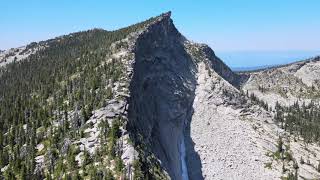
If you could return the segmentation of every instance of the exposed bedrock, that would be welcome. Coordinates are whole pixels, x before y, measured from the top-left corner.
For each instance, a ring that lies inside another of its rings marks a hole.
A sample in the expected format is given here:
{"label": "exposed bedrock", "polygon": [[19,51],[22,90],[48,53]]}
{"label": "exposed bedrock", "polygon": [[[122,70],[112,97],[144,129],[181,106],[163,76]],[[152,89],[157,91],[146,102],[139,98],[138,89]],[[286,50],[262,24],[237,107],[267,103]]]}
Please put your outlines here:
{"label": "exposed bedrock", "polygon": [[164,19],[148,27],[147,31],[140,36],[136,42],[134,71],[130,87],[131,96],[129,102],[129,119],[131,127],[142,135],[164,167],[172,179],[182,179],[182,166],[180,158],[181,144],[184,128],[187,121],[190,120],[196,82],[194,74],[196,68],[191,58],[184,49],[183,43],[184,37],[181,36],[172,23],[172,21],[168,16]]}
{"label": "exposed bedrock", "polygon": [[146,30],[139,36],[135,44],[134,54],[133,75],[130,85],[129,114],[129,125],[134,134],[141,134],[146,144],[148,144],[152,151],[161,162],[162,166],[168,173],[171,178],[175,180],[186,179],[203,179],[201,167],[200,157],[194,149],[194,143],[190,135],[190,124],[193,113],[193,106],[197,84],[198,68],[200,62],[204,63],[210,70],[227,81],[234,86],[238,86],[238,76],[229,69],[214,53],[208,46],[187,41],[177,30],[173,24],[169,14],[164,14],[154,23],[148,26]]}

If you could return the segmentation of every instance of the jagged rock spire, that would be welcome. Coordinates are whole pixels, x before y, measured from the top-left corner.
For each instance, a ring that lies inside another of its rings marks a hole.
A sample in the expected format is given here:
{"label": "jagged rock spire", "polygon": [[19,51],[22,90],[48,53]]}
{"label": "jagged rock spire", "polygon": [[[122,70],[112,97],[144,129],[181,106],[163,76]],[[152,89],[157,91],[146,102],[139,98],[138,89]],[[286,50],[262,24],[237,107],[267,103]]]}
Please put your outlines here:
{"label": "jagged rock spire", "polygon": [[158,20],[156,21],[161,21],[170,19],[171,17],[171,11],[169,11],[164,13],[163,13],[156,18]]}
{"label": "jagged rock spire", "polygon": [[160,15],[163,17],[167,17],[170,18],[171,16],[171,11],[169,11]]}

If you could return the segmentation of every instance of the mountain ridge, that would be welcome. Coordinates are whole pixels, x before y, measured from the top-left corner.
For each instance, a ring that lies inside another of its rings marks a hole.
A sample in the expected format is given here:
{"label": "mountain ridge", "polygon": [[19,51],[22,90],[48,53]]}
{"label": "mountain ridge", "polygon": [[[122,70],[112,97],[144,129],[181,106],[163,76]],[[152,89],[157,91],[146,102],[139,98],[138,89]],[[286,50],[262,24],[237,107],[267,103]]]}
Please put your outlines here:
{"label": "mountain ridge", "polygon": [[[316,59],[320,57],[319,55],[318,55],[307,59],[294,61],[290,63],[281,64],[277,65],[263,65],[267,67],[260,66],[254,67],[247,67],[249,68],[257,68],[253,70],[241,70],[236,72],[241,73],[245,73],[264,71],[264,70],[273,69],[279,68],[292,65],[298,63],[307,63]],[[243,68],[241,67],[236,67],[239,68]],[[246,67],[242,67],[245,68],[246,68]]]}
{"label": "mountain ridge", "polygon": [[[249,81],[241,84],[243,77],[233,72],[214,52],[209,46],[189,41],[176,29],[171,18],[171,11],[143,22],[115,31],[108,31],[96,29],[58,37],[50,40],[31,44],[0,57],[0,97],[0,107],[1,127],[0,142],[4,147],[0,152],[1,177],[24,178],[35,178],[82,177],[86,179],[113,178],[144,179],[257,179],[279,179],[283,177],[293,177],[295,173],[304,178],[320,178],[316,167],[320,152],[319,146],[310,143],[307,150],[303,148],[303,141],[280,128],[273,118],[274,114],[255,99],[246,96],[244,90]],[[310,166],[299,162],[300,157],[309,161]]]}
{"label": "mountain ridge", "polygon": [[[306,60],[299,61],[275,67],[255,71],[239,73],[242,75],[247,77],[243,82],[243,87],[244,91],[250,91],[256,94],[261,98],[267,102],[267,96],[271,97],[273,95],[277,96],[277,98],[271,98],[272,99],[278,99],[280,104],[287,105],[291,105],[296,101],[305,101],[302,99],[306,99],[306,104],[313,98],[317,99],[317,91],[313,91],[319,88],[318,79],[319,81],[319,76],[317,75],[318,69],[319,60],[320,60],[319,56],[315,56]],[[264,88],[264,93],[259,93],[259,86]],[[272,101],[268,101],[273,107],[276,102]]]}

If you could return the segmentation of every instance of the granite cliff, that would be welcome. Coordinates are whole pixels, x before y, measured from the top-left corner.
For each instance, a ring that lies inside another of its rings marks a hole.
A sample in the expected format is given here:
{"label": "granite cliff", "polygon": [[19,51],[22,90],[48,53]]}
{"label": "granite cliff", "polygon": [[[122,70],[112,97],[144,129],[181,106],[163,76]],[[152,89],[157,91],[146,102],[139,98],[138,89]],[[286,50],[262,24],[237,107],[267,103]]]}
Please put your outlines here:
{"label": "granite cliff", "polygon": [[[238,74],[232,71],[214,52],[208,45],[196,43],[188,40],[176,29],[171,18],[171,11],[138,24],[112,32],[99,29],[76,33],[14,49],[0,52],[0,89],[0,102],[8,106],[0,106],[9,111],[13,107],[35,102],[41,106],[33,105],[31,112],[29,106],[21,108],[22,114],[15,116],[0,110],[0,117],[5,117],[3,131],[1,169],[2,176],[19,178],[24,175],[29,178],[52,178],[78,176],[88,179],[92,178],[167,179],[181,180],[192,179],[276,179],[293,177],[311,179],[320,177],[317,167],[320,156],[320,147],[315,143],[304,144],[304,140],[285,131],[274,120],[274,113],[248,97],[245,92],[252,93],[262,85],[277,92],[282,91],[284,83],[279,83],[280,78],[290,86],[293,81],[301,83],[296,85],[306,91],[317,83],[318,60],[312,60],[305,63],[299,63],[280,69]],[[29,97],[34,101],[14,100],[19,91],[9,92],[16,81],[19,87],[27,89],[25,97]],[[34,140],[23,140],[13,136],[14,132],[29,135]],[[26,175],[16,174],[17,167],[25,167],[21,163],[26,165]],[[41,76],[36,75],[40,72],[51,77],[50,81]],[[13,117],[21,118],[14,124],[10,124]],[[37,112],[33,121],[32,111]],[[308,163],[300,162],[300,158],[305,159]],[[49,87],[43,86],[53,81]],[[17,157],[14,153],[20,153],[21,157]],[[37,114],[42,114],[41,118],[37,118]],[[21,73],[28,72],[28,77]],[[30,160],[35,163],[27,164]]]}

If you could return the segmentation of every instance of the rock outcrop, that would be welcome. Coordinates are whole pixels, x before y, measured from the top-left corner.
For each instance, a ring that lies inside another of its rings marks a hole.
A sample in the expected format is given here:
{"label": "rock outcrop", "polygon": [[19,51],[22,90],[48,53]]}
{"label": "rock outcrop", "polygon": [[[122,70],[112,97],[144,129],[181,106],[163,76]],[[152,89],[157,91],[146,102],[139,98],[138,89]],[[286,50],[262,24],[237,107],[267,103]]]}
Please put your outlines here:
{"label": "rock outcrop", "polygon": [[47,45],[43,43],[38,44],[36,43],[26,46],[24,46],[17,48],[12,48],[8,50],[4,51],[1,51],[0,49],[0,67],[1,67],[13,62],[17,62],[26,59],[32,54],[34,54],[38,51],[43,49],[47,47]]}
{"label": "rock outcrop", "polygon": [[242,84],[242,88],[245,92],[247,91],[251,94],[253,93],[262,100],[266,102],[271,106],[274,107],[277,101],[281,104],[286,106],[291,105],[298,101],[301,103],[308,103],[311,101],[319,100],[320,76],[320,57],[316,57],[303,61],[301,61],[290,64],[278,67],[270,68],[246,73],[242,73],[239,75],[248,77]]}
{"label": "rock outcrop", "polygon": [[175,28],[170,17],[170,12],[161,16],[155,23],[150,25],[142,35],[137,39],[136,46],[134,50],[135,56],[135,61],[133,65],[133,76],[130,85],[130,91],[131,95],[129,103],[129,122],[133,130],[143,135],[146,144],[148,144],[172,179],[181,179],[182,175],[180,151],[180,146],[185,126],[190,119],[192,111],[191,110],[193,100],[196,81],[194,75],[196,68],[191,57],[185,52],[183,44],[185,39]]}
{"label": "rock outcrop", "polygon": [[[159,160],[172,179],[182,179],[184,158],[181,155],[184,148],[184,138],[187,127],[190,123],[193,111],[192,105],[194,100],[197,83],[196,74],[198,70],[198,63],[203,62],[210,68],[233,85],[238,86],[238,80],[237,75],[230,70],[220,59],[216,57],[213,51],[207,45],[197,45],[186,40],[177,30],[173,24],[169,12],[161,16],[152,24],[147,27],[145,31],[137,39],[134,51],[135,57],[135,61],[133,65],[133,76],[130,85],[129,118],[129,122],[133,130],[142,134],[147,144],[149,144]],[[200,166],[190,169],[190,173],[198,170],[201,171]],[[200,160],[196,163],[192,164],[200,164]],[[203,177],[199,173],[197,177]]]}
{"label": "rock outcrop", "polygon": [[[288,66],[246,74],[236,74],[216,56],[214,52],[209,46],[188,41],[175,27],[171,18],[170,11],[131,28],[129,33],[123,38],[124,30],[116,35],[121,36],[121,40],[108,44],[108,48],[97,45],[101,50],[108,50],[104,54],[100,52],[91,57],[104,56],[94,69],[110,66],[117,62],[121,71],[120,76],[115,82],[114,78],[106,79],[104,90],[108,89],[112,94],[109,99],[105,99],[102,105],[88,113],[91,116],[84,120],[79,109],[65,111],[64,115],[56,114],[59,118],[53,120],[52,129],[61,127],[65,120],[70,121],[70,127],[82,128],[81,136],[70,138],[62,138],[60,151],[62,156],[66,156],[69,148],[74,148],[75,160],[80,167],[88,156],[98,154],[101,161],[92,163],[92,166],[109,166],[105,169],[111,172],[118,172],[117,178],[125,177],[132,179],[134,169],[133,165],[138,156],[143,156],[148,161],[156,161],[165,175],[160,177],[174,180],[229,179],[279,179],[295,172],[302,178],[320,178],[320,173],[315,169],[317,161],[320,157],[320,148],[315,144],[308,144],[309,149],[302,148],[303,141],[285,132],[274,123],[273,114],[253,102],[242,93],[241,89],[250,93],[257,93],[261,88],[272,94],[262,93],[259,97],[264,98],[271,103],[273,97],[282,97],[286,102],[292,100],[288,97],[301,98],[303,93],[313,88],[319,89],[319,57],[306,62],[301,62]],[[0,52],[0,67],[16,60],[22,60],[42,49],[47,48],[45,43],[40,43],[21,48]],[[110,143],[107,137],[109,124],[121,119],[121,126],[112,145],[111,152],[119,156],[123,163],[125,170],[116,170],[115,163],[120,159],[113,159],[105,155],[100,156],[102,147],[107,147]],[[45,159],[54,159],[53,154],[45,141],[37,143],[36,172],[40,173],[47,166],[50,170],[54,164]],[[279,136],[283,137],[285,146],[284,150],[292,155],[292,160],[286,161],[275,158],[277,150]],[[309,160],[310,166],[297,162],[300,157]],[[56,40],[59,47],[58,42],[72,39],[72,35]],[[158,173],[158,169],[151,167],[145,171]],[[81,72],[77,72],[69,78],[76,78]],[[7,165],[0,170],[5,172],[9,166]],[[38,128],[41,133],[46,133],[43,128]],[[101,30],[96,30],[103,34],[108,32]],[[86,52],[82,56],[91,54],[94,52]],[[298,163],[300,170],[296,171]],[[99,42],[100,38],[92,44]]]}
{"label": "rock outcrop", "polygon": [[[221,61],[207,45],[193,43],[185,39],[176,29],[172,23],[169,14],[165,14],[147,28],[137,39],[134,51],[135,57],[133,65],[133,75],[130,85],[129,122],[135,133],[142,134],[146,143],[150,145],[152,150],[172,179],[186,179],[185,173],[188,173],[187,179],[279,179],[295,171],[292,162],[284,164],[269,155],[277,151],[278,136],[287,137],[288,146],[293,146],[292,137],[284,132],[274,123],[272,114],[254,104],[241,93],[239,87],[243,76],[235,74]],[[301,167],[301,177],[319,177],[315,170],[306,170]],[[296,153],[288,149],[297,160],[301,154],[319,154],[315,147],[313,153]],[[288,169],[284,174],[281,169],[282,165]]]}

